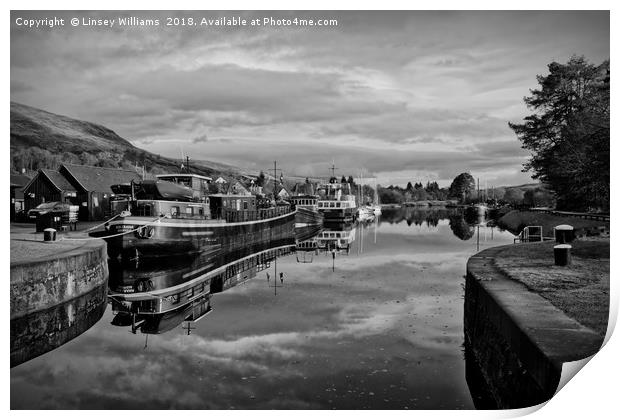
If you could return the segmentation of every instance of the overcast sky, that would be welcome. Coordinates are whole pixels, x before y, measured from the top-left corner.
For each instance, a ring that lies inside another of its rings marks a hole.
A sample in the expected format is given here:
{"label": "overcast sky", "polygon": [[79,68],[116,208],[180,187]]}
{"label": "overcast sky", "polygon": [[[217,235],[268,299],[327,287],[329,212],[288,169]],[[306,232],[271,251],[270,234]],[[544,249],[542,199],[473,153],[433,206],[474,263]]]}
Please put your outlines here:
{"label": "overcast sky", "polygon": [[[167,12],[100,12],[13,12],[11,34],[11,100],[53,112],[106,125],[138,147],[172,157],[181,157],[181,150],[192,158],[213,160],[256,169],[269,168],[275,158],[287,174],[323,176],[334,160],[340,174],[376,174],[380,185],[435,180],[446,186],[459,173],[468,171],[490,186],[531,182],[529,175],[520,172],[527,155],[506,122],[521,120],[528,112],[522,100],[536,84],[536,74],[546,74],[550,61],[566,62],[572,54],[584,55],[596,64],[609,57],[609,12],[425,12],[207,12],[185,13],[186,17],[244,16],[247,20],[269,16],[338,19],[336,27],[215,27],[169,28],[163,26]],[[15,25],[16,18],[71,17],[116,18],[121,15],[160,19],[160,27],[65,27],[29,29]]]}

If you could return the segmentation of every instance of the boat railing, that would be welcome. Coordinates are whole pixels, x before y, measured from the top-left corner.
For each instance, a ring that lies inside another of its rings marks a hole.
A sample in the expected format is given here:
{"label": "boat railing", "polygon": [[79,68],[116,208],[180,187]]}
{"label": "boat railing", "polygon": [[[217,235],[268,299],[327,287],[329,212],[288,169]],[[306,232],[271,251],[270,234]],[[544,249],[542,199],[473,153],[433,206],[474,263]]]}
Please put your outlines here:
{"label": "boat railing", "polygon": [[290,206],[286,205],[287,206],[280,206],[273,208],[253,210],[235,210],[225,209],[223,212],[223,217],[228,223],[241,222],[260,220],[264,220],[284,215],[290,212],[291,210]]}

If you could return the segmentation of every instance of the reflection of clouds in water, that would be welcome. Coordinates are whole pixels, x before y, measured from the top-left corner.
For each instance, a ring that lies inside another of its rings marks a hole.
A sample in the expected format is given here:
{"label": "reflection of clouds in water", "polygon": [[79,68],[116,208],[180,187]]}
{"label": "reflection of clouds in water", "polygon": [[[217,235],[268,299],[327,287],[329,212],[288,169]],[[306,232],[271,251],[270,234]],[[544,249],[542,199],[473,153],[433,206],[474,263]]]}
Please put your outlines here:
{"label": "reflection of clouds in water", "polygon": [[[204,406],[203,390],[189,388],[186,378],[196,381],[196,376],[209,380],[208,390],[225,395],[248,392],[247,383],[219,383],[214,369],[227,375],[240,378],[251,374],[258,375],[265,380],[300,377],[309,374],[301,372],[304,368],[290,363],[296,360],[306,360],[312,354],[316,355],[316,346],[332,346],[324,342],[329,340],[358,339],[383,333],[394,327],[404,309],[389,305],[371,304],[361,307],[351,304],[344,307],[335,315],[332,327],[327,330],[294,331],[245,336],[228,339],[211,339],[197,335],[187,336],[178,334],[162,336],[149,336],[149,348],[142,351],[143,336],[138,335],[139,340],[125,341],[122,336],[128,333],[123,329],[114,330],[106,329],[100,335],[89,337],[91,351],[73,350],[59,353],[53,362],[37,367],[35,363],[23,377],[30,383],[37,383],[37,378],[44,375],[56,378],[52,383],[64,383],[65,378],[76,376],[69,372],[78,367],[83,372],[82,379],[97,375],[99,380],[94,383],[69,382],[62,387],[56,387],[54,394],[63,389],[63,396],[55,395],[61,407],[70,399],[75,406],[79,406],[78,399],[97,397],[108,400],[125,400],[130,397],[134,404],[155,397],[162,403],[166,402],[188,406]],[[326,374],[326,366],[317,367],[313,374]],[[343,363],[350,362],[350,358],[343,353],[342,358]],[[282,364],[288,364],[287,369],[273,369]],[[118,344],[104,346],[104,342]],[[196,374],[204,369],[204,374]]]}
{"label": "reflection of clouds in water", "polygon": [[414,296],[415,302],[415,312],[417,316],[410,318],[410,324],[413,328],[408,328],[401,325],[401,330],[415,330],[414,334],[402,334],[402,336],[416,348],[421,349],[430,350],[441,353],[446,351],[446,343],[450,343],[453,345],[460,345],[463,339],[462,324],[459,322],[462,317],[462,312],[452,312],[442,309],[447,307],[445,301],[452,299],[457,299],[453,296],[449,297],[423,296]]}
{"label": "reflection of clouds in water", "polygon": [[[280,270],[288,274],[291,279],[299,280],[302,284],[324,284],[327,278],[331,276],[337,276],[344,273],[347,277],[356,278],[366,278],[370,273],[380,275],[377,279],[368,279],[372,281],[381,280],[378,284],[386,284],[385,279],[400,279],[404,274],[419,273],[425,271],[431,274],[435,272],[440,273],[448,273],[456,270],[464,272],[466,260],[472,253],[463,251],[450,253],[426,253],[422,254],[414,253],[395,253],[388,255],[366,254],[361,257],[351,256],[337,256],[335,263],[336,271],[332,274],[332,259],[330,255],[326,256],[321,255],[315,258],[312,264],[298,264],[293,257],[287,260],[281,260],[277,263]],[[250,290],[237,289],[234,293],[249,293]],[[355,285],[346,283],[346,287],[350,288]]]}
{"label": "reflection of clouds in water", "polygon": [[[221,339],[211,339],[194,335],[193,340],[184,340],[184,336],[178,336],[163,343],[167,350],[173,352],[186,352],[194,357],[226,363],[236,363],[240,360],[253,362],[247,367],[261,368],[257,361],[262,360],[270,361],[275,358],[286,360],[302,357],[304,352],[303,348],[314,345],[317,340],[330,340],[348,338],[358,339],[364,337],[382,333],[390,329],[395,325],[398,318],[402,315],[403,309],[388,305],[374,304],[367,304],[362,307],[358,305],[346,305],[336,314],[333,328],[325,330],[319,329],[297,332],[283,332],[258,335],[244,336],[227,340]],[[266,370],[267,366],[261,367]]]}

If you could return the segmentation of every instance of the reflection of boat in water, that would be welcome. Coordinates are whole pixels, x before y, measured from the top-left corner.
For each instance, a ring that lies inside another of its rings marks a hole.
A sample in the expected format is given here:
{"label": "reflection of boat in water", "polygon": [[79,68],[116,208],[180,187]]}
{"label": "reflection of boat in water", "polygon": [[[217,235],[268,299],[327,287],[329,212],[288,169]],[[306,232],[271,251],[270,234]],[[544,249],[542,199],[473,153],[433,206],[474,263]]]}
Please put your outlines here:
{"label": "reflection of boat in water", "polygon": [[351,243],[355,240],[356,232],[356,228],[350,224],[341,224],[330,227],[327,227],[316,236],[317,247],[319,250],[334,251],[342,251],[348,254],[350,250]]}
{"label": "reflection of boat in water", "polygon": [[11,368],[50,351],[72,340],[89,329],[100,320],[104,313],[107,303],[107,286],[104,284],[81,296],[47,309],[17,318],[10,321],[10,348]]}
{"label": "reflection of boat in water", "polygon": [[134,313],[159,314],[177,309],[208,294],[220,292],[254,277],[256,273],[270,266],[270,262],[278,256],[292,252],[295,246],[294,237],[291,233],[288,237],[247,245],[241,244],[231,249],[210,250],[195,257],[163,259],[149,261],[148,268],[134,267],[111,262],[109,286],[111,292],[110,297],[118,308],[123,307]]}
{"label": "reflection of boat in water", "polygon": [[362,222],[366,222],[374,220],[375,216],[374,208],[373,208],[369,206],[360,206],[358,210],[358,220]]}
{"label": "reflection of boat in water", "polygon": [[198,322],[213,310],[210,303],[211,294],[205,294],[199,298],[168,312],[157,314],[145,314],[126,311],[124,307],[113,304],[113,309],[116,313],[111,323],[116,326],[131,326],[131,331],[134,333],[138,331],[145,334],[161,334],[173,329],[185,321]]}
{"label": "reflection of boat in water", "polygon": [[208,186],[209,178],[193,174],[174,174],[172,175],[159,175],[157,181],[146,181],[128,186],[113,186],[117,192],[126,194],[130,189],[131,199],[126,200],[126,211],[109,222],[106,236],[115,235],[107,238],[109,256],[114,259],[119,255],[126,259],[134,257],[158,257],[202,252],[208,249],[225,248],[227,242],[259,243],[277,236],[286,236],[296,213],[287,205],[279,205],[260,209],[257,197],[240,188],[225,194],[208,194]]}
{"label": "reflection of boat in water", "polygon": [[159,334],[170,330],[185,321],[198,321],[211,312],[211,296],[254,278],[260,272],[268,268],[277,257],[291,253],[295,250],[294,236],[252,246],[233,252],[202,256],[191,261],[179,259],[160,261],[157,268],[154,262],[149,262],[150,269],[119,267],[110,271],[110,281],[112,309],[115,314],[112,324],[118,326],[131,326],[132,333],[138,331],[148,334]]}
{"label": "reflection of boat in water", "polygon": [[297,233],[300,229],[296,229],[295,249],[297,262],[302,263],[309,263],[313,262],[314,255],[318,255],[318,244],[316,237],[320,232],[322,228],[315,228],[315,229]]}

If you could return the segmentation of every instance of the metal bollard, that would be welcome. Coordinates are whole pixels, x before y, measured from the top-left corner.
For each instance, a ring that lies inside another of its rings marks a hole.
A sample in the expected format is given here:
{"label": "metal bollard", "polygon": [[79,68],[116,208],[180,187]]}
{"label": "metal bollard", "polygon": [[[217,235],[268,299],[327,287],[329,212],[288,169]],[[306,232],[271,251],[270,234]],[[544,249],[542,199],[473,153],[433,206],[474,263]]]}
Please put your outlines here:
{"label": "metal bollard", "polygon": [[555,227],[555,239],[557,243],[562,244],[571,243],[574,239],[574,228],[569,225],[559,225]]}
{"label": "metal bollard", "polygon": [[48,228],[44,229],[44,241],[56,241],[56,230],[52,228]]}
{"label": "metal bollard", "polygon": [[554,246],[554,258],[556,266],[569,266],[571,263],[571,252],[572,246],[567,244],[562,244]]}

